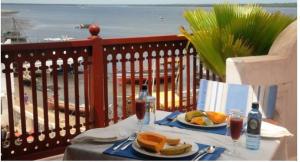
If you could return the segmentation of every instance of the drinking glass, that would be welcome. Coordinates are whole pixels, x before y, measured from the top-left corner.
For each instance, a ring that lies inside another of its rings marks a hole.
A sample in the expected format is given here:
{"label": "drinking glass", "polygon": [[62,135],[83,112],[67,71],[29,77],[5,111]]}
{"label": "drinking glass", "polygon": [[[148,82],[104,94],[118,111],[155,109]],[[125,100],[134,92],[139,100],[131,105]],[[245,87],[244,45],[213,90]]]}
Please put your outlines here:
{"label": "drinking glass", "polygon": [[149,105],[149,110],[150,116],[149,114],[150,118],[149,125],[151,128],[151,129],[155,129],[156,113],[156,98],[151,96],[148,96],[147,101],[148,99]]}
{"label": "drinking glass", "polygon": [[144,115],[145,117],[146,104],[145,100],[137,99],[135,103],[136,103],[136,114],[138,121],[138,132],[141,132],[143,123]]}
{"label": "drinking glass", "polygon": [[230,135],[233,141],[233,149],[231,153],[232,154],[236,154],[236,144],[238,141],[238,140],[240,137],[243,127],[243,118],[241,112],[237,110],[235,110],[231,112],[229,121],[229,125]]}

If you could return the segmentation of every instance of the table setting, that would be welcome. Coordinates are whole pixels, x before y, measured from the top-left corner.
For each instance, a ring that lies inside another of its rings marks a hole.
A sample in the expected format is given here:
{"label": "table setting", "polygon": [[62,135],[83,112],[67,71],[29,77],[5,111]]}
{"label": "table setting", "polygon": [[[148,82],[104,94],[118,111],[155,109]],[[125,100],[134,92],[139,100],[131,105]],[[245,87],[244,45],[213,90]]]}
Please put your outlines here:
{"label": "table setting", "polygon": [[[72,145],[67,147],[64,156],[64,160],[170,160],[170,158],[163,158],[148,156],[137,151],[132,147],[132,143],[136,140],[136,135],[134,140],[126,142],[124,146],[120,146],[115,152],[113,148],[126,140],[128,140],[130,136],[137,133],[137,120],[135,116],[133,116],[109,127],[92,129],[84,132],[71,140]],[[146,131],[150,131],[152,129],[159,133],[172,134],[181,139],[188,139],[194,142],[198,145],[198,153],[209,146],[214,146],[223,149],[221,153],[213,154],[209,154],[197,160],[270,160],[276,152],[276,149],[279,145],[281,137],[289,135],[284,128],[271,124],[262,122],[262,132],[269,132],[270,129],[276,132],[271,136],[274,138],[270,138],[270,133],[266,135],[267,137],[262,139],[262,142],[260,150],[253,151],[245,148],[245,136],[241,135],[239,144],[235,149],[240,151],[239,157],[231,154],[227,151],[232,149],[232,145],[231,136],[203,131],[202,129],[198,130],[196,128],[190,129],[184,129],[182,128],[156,124],[151,128]],[[167,120],[168,115],[173,114],[168,112],[161,111],[157,111],[157,121],[163,120],[161,121]],[[174,158],[171,160],[185,160],[190,161],[197,155],[195,154],[189,157]],[[126,144],[128,145],[126,149],[121,150]],[[272,129],[275,127],[281,129]],[[282,135],[279,137],[278,132]]]}
{"label": "table setting", "polygon": [[[124,157],[132,159],[141,160],[200,160],[198,159],[207,160],[215,160],[224,152],[224,148],[211,146],[203,144],[193,142],[185,139],[183,142],[190,143],[191,147],[192,147],[190,151],[185,152],[181,154],[174,155],[170,155],[166,152],[162,154],[157,153],[150,151],[148,151],[139,146],[138,142],[135,141],[125,149],[120,148],[119,150],[114,148],[118,147],[124,141],[116,143],[108,149],[103,152],[105,154],[116,156]],[[182,145],[177,149],[184,149],[184,145]],[[165,150],[168,151],[174,151],[169,149],[170,150]]]}
{"label": "table setting", "polygon": [[136,114],[126,119],[105,128],[98,128],[89,130],[77,136],[71,140],[71,145],[66,148],[64,155],[64,160],[149,160],[196,161],[229,160],[271,160],[277,153],[281,138],[293,135],[288,130],[280,126],[264,122],[258,117],[253,119],[249,114],[248,119],[237,110],[233,109],[229,114],[218,112],[198,110],[194,110],[186,112],[181,112],[177,111],[173,112],[157,111],[154,106],[145,102],[147,100],[136,99]]}

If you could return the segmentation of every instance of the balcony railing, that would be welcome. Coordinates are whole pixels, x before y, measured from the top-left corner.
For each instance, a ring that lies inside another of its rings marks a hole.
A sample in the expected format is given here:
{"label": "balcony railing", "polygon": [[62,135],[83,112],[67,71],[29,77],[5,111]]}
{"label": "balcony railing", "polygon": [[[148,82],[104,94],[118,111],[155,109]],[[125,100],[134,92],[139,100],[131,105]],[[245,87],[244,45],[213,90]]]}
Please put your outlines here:
{"label": "balcony railing", "polygon": [[98,36],[99,30],[98,26],[91,26],[90,31],[91,35],[88,39],[63,42],[40,43],[1,45],[2,76],[4,83],[5,94],[2,98],[2,132],[1,159],[35,159],[49,156],[63,152],[65,147],[69,144],[71,139],[85,130],[95,127],[104,127],[117,122],[135,113],[135,99],[142,84],[148,84],[149,93],[156,97],[157,109],[168,111],[178,110],[183,111],[191,110],[196,108],[197,89],[200,78],[215,80],[219,78],[205,69],[197,57],[195,49],[191,45],[187,46],[187,39],[174,35],[130,38],[104,39]]}

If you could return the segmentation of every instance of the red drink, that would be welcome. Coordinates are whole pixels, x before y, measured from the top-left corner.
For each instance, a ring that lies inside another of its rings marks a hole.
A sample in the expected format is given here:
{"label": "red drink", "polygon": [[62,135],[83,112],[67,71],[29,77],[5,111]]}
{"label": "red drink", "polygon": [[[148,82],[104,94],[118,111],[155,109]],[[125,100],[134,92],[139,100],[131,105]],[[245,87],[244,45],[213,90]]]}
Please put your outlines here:
{"label": "red drink", "polygon": [[230,120],[230,130],[231,136],[233,140],[238,140],[240,136],[243,126],[243,119],[241,118],[237,118],[231,117]]}
{"label": "red drink", "polygon": [[136,100],[136,115],[139,120],[142,120],[143,119],[145,114],[146,104],[144,100]]}

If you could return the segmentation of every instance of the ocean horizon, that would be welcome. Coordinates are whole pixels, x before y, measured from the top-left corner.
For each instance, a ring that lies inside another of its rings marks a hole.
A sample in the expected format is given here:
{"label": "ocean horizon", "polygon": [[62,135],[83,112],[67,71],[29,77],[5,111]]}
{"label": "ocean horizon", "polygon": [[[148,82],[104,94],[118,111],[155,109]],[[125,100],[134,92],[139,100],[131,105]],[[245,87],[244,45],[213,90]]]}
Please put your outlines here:
{"label": "ocean horizon", "polygon": [[[94,23],[99,25],[101,29],[100,36],[104,38],[121,37],[131,37],[157,35],[179,34],[179,26],[189,27],[182,15],[184,11],[197,8],[197,6],[189,5],[125,5],[127,4],[113,5],[69,4],[9,4],[3,3],[1,9],[4,10],[17,11],[17,13],[2,15],[1,18],[2,27],[1,32],[6,32],[12,30],[14,25],[12,19],[13,17],[16,21],[16,28],[20,31],[22,35],[27,37],[27,42],[41,42],[48,38],[57,38],[68,37],[78,39],[83,39],[88,37],[89,33],[87,29],[78,29],[77,27],[81,24],[89,24]],[[274,12],[279,11],[285,14],[297,17],[297,7],[264,7],[267,11]],[[204,6],[203,9],[210,10],[211,6]]]}

